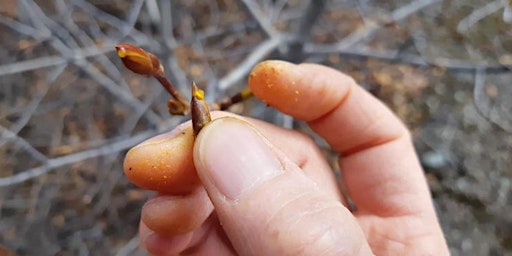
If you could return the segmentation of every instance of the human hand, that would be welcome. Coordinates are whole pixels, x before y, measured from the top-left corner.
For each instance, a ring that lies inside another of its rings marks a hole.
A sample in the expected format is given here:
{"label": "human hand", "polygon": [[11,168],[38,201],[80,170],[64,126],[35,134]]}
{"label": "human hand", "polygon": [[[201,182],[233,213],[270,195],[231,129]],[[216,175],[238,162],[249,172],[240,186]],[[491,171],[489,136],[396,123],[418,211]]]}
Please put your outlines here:
{"label": "human hand", "polygon": [[[141,242],[152,254],[167,255],[373,255],[449,255],[448,249],[434,211],[430,195],[407,129],[387,107],[357,85],[352,79],[337,71],[320,65],[308,64],[295,65],[280,61],[268,61],[260,64],[250,73],[249,86],[256,96],[271,106],[298,119],[306,121],[313,130],[321,136],[341,155],[339,162],[347,189],[358,208],[354,213],[349,212],[340,195],[334,175],[316,145],[307,137],[295,131],[283,129],[264,122],[223,112],[212,112],[214,121],[201,131],[190,151],[202,185],[186,195],[159,195],[149,200],[143,208],[140,229]],[[162,135],[138,146],[126,157],[143,159],[154,152],[155,145],[169,141],[181,131],[191,129],[191,123],[185,123],[169,134]]]}

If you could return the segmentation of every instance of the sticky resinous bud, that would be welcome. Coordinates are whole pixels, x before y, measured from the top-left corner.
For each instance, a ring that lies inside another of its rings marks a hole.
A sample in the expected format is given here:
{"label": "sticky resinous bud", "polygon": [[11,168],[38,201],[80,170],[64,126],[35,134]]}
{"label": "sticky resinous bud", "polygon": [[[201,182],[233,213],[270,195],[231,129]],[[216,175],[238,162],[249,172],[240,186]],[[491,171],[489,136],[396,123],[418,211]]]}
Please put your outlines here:
{"label": "sticky resinous bud", "polygon": [[150,76],[155,76],[156,74],[163,73],[163,66],[159,62],[156,56],[136,46],[129,44],[123,43],[115,46],[118,55],[121,59],[126,68],[138,74]]}
{"label": "sticky resinous bud", "polygon": [[204,97],[204,91],[198,88],[196,84],[192,82],[192,97],[190,105],[191,109],[191,115],[193,127],[194,135],[197,136],[201,129],[211,122],[211,118],[209,108],[207,103]]}

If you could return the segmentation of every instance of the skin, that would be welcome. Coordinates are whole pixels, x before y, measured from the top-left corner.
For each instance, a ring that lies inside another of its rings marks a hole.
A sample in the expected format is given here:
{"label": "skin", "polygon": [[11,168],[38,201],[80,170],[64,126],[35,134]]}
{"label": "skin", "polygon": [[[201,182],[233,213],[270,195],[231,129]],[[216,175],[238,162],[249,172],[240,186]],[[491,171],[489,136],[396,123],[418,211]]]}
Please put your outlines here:
{"label": "skin", "polygon": [[[196,171],[202,185],[183,195],[160,195],[149,200],[143,208],[140,226],[141,245],[154,255],[428,255],[449,255],[445,240],[438,222],[427,185],[412,144],[409,132],[399,119],[378,100],[361,88],[349,77],[333,69],[321,65],[307,64],[296,65],[280,61],[265,61],[254,68],[249,79],[249,86],[256,96],[274,108],[306,122],[341,155],[339,162],[347,188],[358,208],[354,213],[349,212],[341,197],[331,170],[314,142],[305,135],[260,121],[223,112],[212,112],[213,122],[200,132],[191,151],[195,169],[184,171]],[[215,143],[229,143],[229,136],[224,136],[222,131],[236,128],[245,129],[258,147],[266,148],[281,166],[278,171],[261,170],[263,178],[242,189],[237,189],[236,179],[227,174],[220,183],[216,176],[224,163],[223,152],[208,151],[208,145]],[[143,143],[150,148],[156,140],[172,140],[176,132]],[[154,150],[145,150],[139,145],[136,156],[143,159],[146,154],[154,154]],[[183,222],[184,215],[189,222],[178,232],[174,232],[172,226]],[[207,157],[217,157],[220,162],[213,168]],[[185,123],[176,129],[190,129],[190,123]]]}

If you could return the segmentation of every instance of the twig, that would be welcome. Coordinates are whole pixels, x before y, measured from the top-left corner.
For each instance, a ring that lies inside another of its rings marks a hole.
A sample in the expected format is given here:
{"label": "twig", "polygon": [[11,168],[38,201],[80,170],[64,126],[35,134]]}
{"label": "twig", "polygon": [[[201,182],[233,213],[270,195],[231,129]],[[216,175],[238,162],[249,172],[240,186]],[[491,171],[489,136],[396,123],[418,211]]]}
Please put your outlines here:
{"label": "twig", "polygon": [[122,128],[120,130],[120,134],[131,134],[134,129],[139,121],[144,115],[147,111],[151,111],[150,108],[152,104],[161,94],[161,88],[159,87],[153,87],[152,92],[151,90],[151,95],[145,99],[141,101],[141,107],[136,109],[133,113],[131,113],[124,123]]}
{"label": "twig", "polygon": [[[107,76],[96,69],[93,65],[86,61],[81,59],[74,62],[77,66],[81,67],[85,72],[106,89],[111,92],[111,93],[134,109],[145,109],[145,105],[135,98],[128,92],[122,89],[111,79]],[[150,123],[155,124],[159,123],[161,119],[158,115],[151,111],[146,114],[146,117]]]}
{"label": "twig", "polygon": [[12,141],[23,149],[25,150],[33,157],[37,160],[42,162],[46,162],[48,159],[46,156],[36,149],[28,142],[24,139],[18,136],[17,135],[6,128],[2,126],[0,126],[0,134],[1,138],[6,140],[7,141]]}
{"label": "twig", "polygon": [[128,256],[132,255],[133,252],[137,250],[140,240],[138,234],[131,239],[130,238],[129,242],[124,245],[120,248],[116,254],[116,256]]}
{"label": "twig", "polygon": [[0,76],[13,74],[25,72],[29,71],[68,63],[72,60],[77,60],[84,59],[89,57],[98,55],[102,55],[108,52],[113,51],[115,44],[110,44],[100,48],[95,47],[87,47],[70,51],[69,58],[61,56],[52,56],[30,59],[32,60],[21,61],[11,64],[0,65]]}
{"label": "twig", "polygon": [[[67,18],[64,21],[65,26],[72,35],[79,40],[82,45],[85,45],[93,48],[96,47],[95,40],[86,33],[75,23],[71,16],[67,16],[64,14],[61,15]],[[126,84],[122,78],[121,73],[114,63],[104,54],[100,54],[95,56],[98,61],[104,68],[108,76],[117,78],[115,79],[120,82],[128,91],[130,87]],[[139,6],[135,6],[139,9],[142,8]]]}
{"label": "twig", "polygon": [[377,59],[385,61],[410,64],[418,66],[426,67],[430,66],[443,68],[451,71],[462,72],[474,72],[478,69],[482,69],[489,73],[497,73],[508,72],[511,70],[512,66],[510,66],[499,64],[495,64],[477,63],[460,60],[444,58],[437,58],[430,60],[428,60],[421,56],[412,54],[399,54],[399,51],[393,50],[375,50],[362,47],[345,49],[336,49],[332,48],[332,45],[323,45],[311,44],[306,47],[306,52],[311,55],[319,55],[337,53],[347,57],[364,58]]}
{"label": "twig", "polygon": [[457,32],[462,33],[466,32],[471,27],[478,22],[488,16],[496,12],[500,9],[505,7],[507,3],[505,2],[507,1],[497,0],[493,1],[495,2],[491,2],[480,8],[475,10],[470,14],[460,21],[458,25],[457,26]]}
{"label": "twig", "polygon": [[267,35],[268,36],[272,38],[277,36],[279,34],[274,28],[270,19],[262,12],[261,11],[255,2],[251,0],[241,0],[247,10],[251,15],[257,22],[262,29]]}
{"label": "twig", "polygon": [[[122,178],[123,174],[122,172],[104,172],[98,177],[98,181],[97,188],[98,196],[93,208],[92,211],[96,216],[101,215],[101,213],[108,209],[112,201],[112,197],[115,193],[113,192],[119,180]],[[115,169],[119,167],[114,161],[110,161],[111,167],[105,165],[105,169],[109,170],[110,169]],[[110,158],[115,159],[115,156],[111,156]],[[95,197],[93,193],[90,198]]]}
{"label": "twig", "polygon": [[29,13],[27,14],[29,15],[24,15],[31,21],[32,25],[38,33],[36,34],[43,34],[52,36],[52,31],[45,26],[41,19],[43,15],[41,15],[42,12],[37,4],[33,1],[28,2],[28,0],[22,0],[18,1],[18,3],[23,10]]}
{"label": "twig", "polygon": [[213,103],[211,107],[214,110],[226,110],[229,108],[233,105],[241,102],[253,96],[252,91],[247,87],[240,92],[232,96]]}
{"label": "twig", "polygon": [[[30,5],[26,0],[23,0],[19,2],[24,5],[25,9],[28,13],[33,25],[37,30],[52,34],[52,36],[49,40],[49,42],[55,50],[59,52],[64,56],[69,56],[69,52],[70,50],[69,46],[65,44],[58,36],[64,38],[71,39],[72,40],[68,40],[71,44],[75,44],[75,47],[78,47],[67,31],[60,26],[55,22],[49,18],[45,14],[41,9],[38,4],[33,1],[32,0]],[[37,35],[33,37],[37,39]],[[55,37],[54,35],[59,35]]]}
{"label": "twig", "polygon": [[51,32],[47,30],[41,31],[12,19],[0,15],[0,24],[2,24],[21,34],[33,37],[37,35],[38,36],[37,40],[45,40],[51,37]]}
{"label": "twig", "polygon": [[301,20],[298,27],[296,32],[294,41],[290,43],[288,55],[289,59],[293,62],[298,62],[302,60],[304,55],[304,44],[310,39],[313,27],[317,22],[326,4],[326,0],[318,0],[316,1],[310,1],[308,8],[305,14]]}
{"label": "twig", "polygon": [[[15,135],[16,135],[24,128],[36,111],[41,101],[48,91],[49,87],[45,82],[52,82],[53,80],[45,81],[41,87],[43,89],[38,89],[35,97],[31,101],[26,108],[21,111],[21,115],[14,125],[11,126],[9,130]],[[65,66],[59,66],[54,75],[54,79],[64,70]],[[7,140],[2,137],[0,140],[0,147],[4,145]]]}
{"label": "twig", "polygon": [[154,43],[154,39],[150,38],[145,34],[137,30],[133,27],[134,23],[132,24],[128,24],[116,17],[101,10],[95,6],[88,2],[84,0],[72,0],[73,4],[82,8],[85,12],[90,13],[92,17],[96,17],[108,23],[114,27],[117,27],[122,33],[121,37],[129,35],[135,40],[138,45],[145,45],[149,43]]}
{"label": "twig", "polygon": [[218,86],[220,90],[226,90],[231,86],[236,83],[241,79],[246,76],[255,65],[278,47],[278,46],[286,41],[285,39],[279,36],[275,36],[277,37],[272,37],[261,43],[257,47],[234,69],[228,74],[219,80]]}
{"label": "twig", "polygon": [[161,1],[161,5],[160,6],[162,15],[161,24],[161,28],[160,28],[164,43],[165,46],[170,50],[175,48],[177,44],[176,39],[173,32],[174,24],[173,26],[172,15],[172,6],[173,2],[171,1],[163,0],[165,1]]}
{"label": "twig", "polygon": [[[123,101],[127,103],[132,107],[136,109],[146,109],[141,103],[125,90],[122,89],[118,86],[108,77],[92,66],[89,62],[82,58],[80,59],[75,59],[74,63],[85,71],[95,80],[116,96],[120,98]],[[77,44],[68,32],[46,16],[38,6],[34,3],[33,5],[26,4],[27,9],[30,11],[33,22],[37,23],[38,28],[44,31],[50,30],[45,25],[45,21],[52,25],[53,30],[58,32],[64,36],[69,38],[69,42],[76,46]],[[70,54],[72,50],[58,38],[53,38],[51,42],[53,47],[64,56],[74,56]],[[145,116],[149,122],[155,125],[161,120],[154,112],[151,111]],[[88,39],[83,37],[81,38],[90,43],[91,39],[87,40]],[[36,18],[40,18],[44,22],[39,22]],[[37,34],[33,35],[37,38]],[[94,45],[93,48],[97,48]],[[68,60],[69,58],[63,58]]]}
{"label": "twig", "polygon": [[[126,19],[127,20],[122,23],[125,23],[125,28],[127,32],[133,30],[139,16],[145,0],[137,0],[135,1],[131,1],[132,5],[133,6],[129,8],[128,14]],[[150,1],[152,0],[147,0]]]}
{"label": "twig", "polygon": [[183,95],[174,87],[166,77],[163,72],[159,72],[154,76],[160,83],[169,94],[178,102],[188,107],[188,105],[187,101]]}
{"label": "twig", "polygon": [[477,104],[482,101],[483,101],[484,91],[486,76],[485,70],[480,69],[476,69],[474,74],[475,78],[474,79],[473,94],[473,98],[475,106],[476,109],[479,114],[486,119],[489,123],[494,123],[490,119],[488,115],[488,113],[481,108],[480,104]]}
{"label": "twig", "polygon": [[506,132],[512,133],[512,127],[507,127],[492,119],[490,115],[490,108],[486,112],[479,103],[483,102],[486,76],[485,70],[481,69],[477,69],[475,72],[475,79],[473,91],[473,97],[475,108],[480,115],[491,124],[496,127]]}
{"label": "twig", "polygon": [[[100,147],[86,150],[71,154],[46,160],[42,166],[37,167],[26,170],[12,176],[0,178],[0,187],[10,186],[15,185],[47,173],[59,167],[74,163],[99,156],[115,154],[127,149],[140,142],[154,135],[160,131],[166,130],[175,125],[174,123],[170,124],[165,124],[156,131],[154,130],[147,130],[136,135],[125,139],[115,141],[105,141],[104,145]],[[31,148],[30,144],[26,143],[28,148]],[[5,130],[1,131],[5,133]],[[24,143],[21,140],[20,143]],[[18,137],[17,138],[22,139]]]}
{"label": "twig", "polygon": [[174,25],[172,19],[172,15],[173,1],[169,1],[163,0],[160,5],[161,11],[162,20],[161,27],[161,31],[163,39],[164,44],[169,52],[169,57],[165,59],[162,59],[162,65],[169,68],[169,71],[173,80],[170,81],[175,83],[177,88],[181,89],[185,88],[186,85],[190,84],[185,73],[179,65],[176,57],[175,59],[173,50],[178,46],[178,43],[173,32]]}
{"label": "twig", "polygon": [[421,10],[429,6],[438,2],[440,2],[443,0],[417,0],[410,2],[410,3],[399,8],[392,12],[391,16],[391,20],[395,22],[400,21]]}
{"label": "twig", "polygon": [[[75,59],[74,63],[84,69],[88,73],[97,81],[105,87],[115,95],[119,97],[126,102],[133,106],[137,105],[137,101],[130,95],[126,91],[119,89],[111,79],[104,75],[96,69],[92,67],[89,62],[82,58],[83,59]],[[38,17],[47,22],[53,25],[54,31],[57,27],[57,31],[61,31],[60,33],[65,35],[69,35],[70,41],[76,44],[69,34],[69,33],[59,26],[52,20],[47,17],[38,6],[34,3],[33,5],[27,7],[31,14],[31,18],[34,19],[33,23],[34,22],[38,24],[38,28],[44,31],[51,30],[46,27],[44,22],[39,22],[39,20],[35,20]],[[60,52],[64,56],[69,56],[71,51],[61,40],[57,38],[53,38],[52,43],[55,49]],[[157,123],[160,119],[156,116],[149,116],[151,123]]]}
{"label": "twig", "polygon": [[[117,97],[118,97],[123,101],[127,103],[134,108],[144,109],[141,103],[125,90],[122,89],[118,86],[107,76],[100,72],[85,59],[74,60],[74,64],[80,67],[94,79]],[[46,30],[51,30],[46,26],[46,22],[51,26],[52,30],[58,32],[64,37],[68,38],[67,43],[77,47],[78,45],[69,32],[47,17],[35,2],[29,9],[34,17],[30,17],[34,19],[38,17],[43,21],[37,26],[41,29]],[[52,46],[64,56],[69,56],[71,51],[61,39],[57,38],[52,38],[51,42]],[[145,117],[153,124],[157,124],[161,119],[154,113],[150,111]],[[138,14],[143,3],[139,1],[139,6],[132,11],[132,13]],[[38,20],[34,20],[36,23]]]}
{"label": "twig", "polygon": [[145,3],[146,9],[152,23],[156,25],[160,22],[161,22],[161,16],[159,10],[158,4],[156,0],[146,0]]}
{"label": "twig", "polygon": [[[350,48],[359,43],[363,40],[373,35],[377,30],[381,28],[383,24],[378,24],[374,22],[367,22],[363,27],[357,30],[346,37],[342,41],[329,45],[328,44],[328,48],[341,50]],[[417,12],[431,5],[441,1],[442,0],[415,0],[406,5],[402,6],[391,13],[390,18],[391,21],[396,22],[400,21]]]}
{"label": "twig", "polygon": [[510,24],[512,21],[512,2],[511,2],[508,0],[503,0],[501,1],[506,2],[505,5],[504,10],[502,16],[503,21]]}

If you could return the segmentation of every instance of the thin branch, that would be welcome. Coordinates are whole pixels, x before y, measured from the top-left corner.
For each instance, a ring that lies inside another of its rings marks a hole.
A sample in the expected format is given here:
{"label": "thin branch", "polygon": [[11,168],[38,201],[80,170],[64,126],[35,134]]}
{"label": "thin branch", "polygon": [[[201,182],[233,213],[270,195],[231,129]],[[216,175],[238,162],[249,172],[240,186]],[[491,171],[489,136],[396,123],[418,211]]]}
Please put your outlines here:
{"label": "thin branch", "polygon": [[492,120],[490,113],[491,109],[484,110],[480,104],[484,99],[484,94],[486,75],[485,70],[481,69],[477,69],[475,72],[475,79],[473,91],[473,99],[475,108],[480,115],[491,124],[504,131],[512,134],[512,128],[503,125],[496,121]]}
{"label": "thin branch", "polygon": [[475,10],[470,14],[460,21],[458,25],[457,26],[457,32],[462,33],[466,32],[470,28],[481,20],[490,15],[496,12],[500,9],[505,7],[507,3],[505,2],[507,1],[497,0],[493,1],[495,2],[491,2],[480,8]]}
{"label": "thin branch", "polygon": [[21,148],[23,149],[33,157],[37,160],[43,162],[47,161],[48,159],[46,156],[36,149],[28,142],[24,139],[18,136],[17,135],[6,128],[2,126],[0,126],[0,138],[4,139],[7,141],[12,141]]}
{"label": "thin branch", "polygon": [[300,22],[295,35],[295,41],[290,43],[288,55],[289,59],[293,62],[297,62],[301,61],[304,57],[304,45],[311,37],[313,27],[317,22],[324,9],[326,4],[326,0],[319,0],[315,1],[310,1],[309,5],[305,13]]}
{"label": "thin branch", "polygon": [[131,239],[117,251],[116,256],[128,256],[133,255],[133,252],[137,250],[138,247],[140,242],[138,234]]}
{"label": "thin branch", "polygon": [[121,37],[129,35],[136,41],[137,45],[146,45],[149,43],[153,43],[154,39],[150,38],[145,34],[135,29],[134,26],[135,20],[132,20],[131,25],[110,14],[103,11],[92,4],[84,0],[72,0],[73,4],[80,7],[87,13],[89,13],[92,17],[96,17],[101,20],[108,23],[114,27],[118,28],[122,33]]}
{"label": "thin branch", "polygon": [[272,37],[261,43],[234,69],[228,74],[219,80],[218,86],[220,90],[226,90],[241,79],[246,76],[255,65],[269,54],[275,50],[279,45],[283,44],[287,40],[282,37],[276,36],[277,37]]}
{"label": "thin branch", "polygon": [[512,2],[511,2],[508,0],[501,0],[506,3],[505,4],[504,10],[502,16],[503,21],[506,23],[512,23]]}
{"label": "thin branch", "polygon": [[[76,60],[74,63],[87,73],[92,78],[118,98],[122,101],[127,104],[134,109],[139,109],[141,110],[146,109],[146,106],[137,99],[132,96],[128,91],[124,90],[120,87],[110,78],[101,72],[95,67],[90,63],[82,59],[80,60]],[[154,124],[159,123],[161,119],[158,115],[151,111],[146,114],[147,120]]]}
{"label": "thin branch", "polygon": [[401,21],[402,20],[408,17],[413,14],[418,12],[425,8],[429,7],[429,6],[438,2],[440,2],[443,0],[417,0],[409,3],[399,8],[392,12],[391,16],[391,20],[395,22]]}
{"label": "thin branch", "polygon": [[177,59],[174,54],[174,49],[179,45],[173,32],[174,26],[172,19],[173,7],[174,1],[160,0],[161,18],[161,33],[163,38],[163,42],[169,55],[167,59],[162,59],[162,65],[168,68],[168,72],[172,75],[169,76],[172,83],[180,90],[187,88],[190,83],[187,78],[186,74],[180,66]]}
{"label": "thin branch", "polygon": [[[75,22],[72,18],[72,16],[67,16],[63,13],[60,15],[67,18],[64,19],[65,27],[73,36],[79,40],[80,44],[92,47],[96,47],[96,41],[92,38],[81,28]],[[104,68],[106,74],[112,77],[115,77],[117,81],[129,91],[129,87],[122,78],[121,73],[114,63],[105,54],[101,54],[94,57]],[[138,6],[139,10],[142,7]]]}
{"label": "thin branch", "polygon": [[27,12],[28,12],[26,16],[31,20],[32,25],[37,32],[37,34],[43,34],[52,36],[52,31],[45,26],[41,19],[43,15],[41,15],[42,12],[37,4],[33,1],[28,2],[28,0],[21,0],[17,2],[23,10]]}
{"label": "thin branch", "polygon": [[172,7],[173,1],[163,0],[160,5],[161,11],[161,28],[160,28],[164,43],[165,46],[170,50],[175,48],[177,44],[176,39],[173,32],[174,25],[172,19]]}
{"label": "thin branch", "polygon": [[474,84],[473,89],[473,98],[476,110],[480,113],[481,116],[485,118],[488,122],[492,123],[492,119],[491,121],[489,117],[487,112],[486,114],[485,112],[478,103],[482,101],[483,101],[484,95],[484,89],[485,85],[486,75],[485,71],[481,69],[477,69],[475,72]]}
{"label": "thin branch", "polygon": [[[141,103],[125,90],[122,89],[118,86],[107,76],[100,72],[85,59],[79,59],[74,61],[75,64],[80,67],[96,81],[108,90],[114,95],[130,105],[132,108],[144,109]],[[37,26],[43,30],[50,30],[46,25],[47,22],[51,26],[51,30],[55,31],[68,39],[65,44],[61,39],[54,37],[51,41],[52,46],[64,56],[69,56],[69,54],[72,50],[66,45],[71,44],[76,47],[79,46],[69,32],[54,21],[48,18],[35,2],[30,8],[32,15],[32,19],[39,18],[43,21]],[[147,116],[148,120],[153,124],[157,124],[160,119],[156,114],[149,112]],[[132,13],[138,14],[143,3],[139,0],[139,4]],[[92,43],[90,38],[81,37],[87,43]]]}
{"label": "thin branch", "polygon": [[129,11],[126,20],[122,23],[125,23],[124,31],[127,35],[130,31],[134,30],[135,23],[136,23],[139,16],[145,0],[137,0],[135,1],[131,1],[132,5],[129,9]]}
{"label": "thin branch", "polygon": [[[138,143],[139,143],[148,138],[155,135],[159,131],[167,130],[175,125],[174,123],[168,123],[163,125],[156,131],[152,129],[151,130],[147,130],[136,135],[125,139],[115,141],[105,141],[104,145],[100,147],[86,150],[83,151],[46,160],[42,166],[37,167],[26,170],[12,176],[0,178],[0,187],[10,186],[15,185],[40,176],[54,170],[59,167],[96,157],[115,154],[127,149]],[[3,131],[0,130],[0,132],[6,132],[5,130]],[[31,147],[27,142],[26,144]],[[8,130],[7,134],[9,134]],[[19,137],[15,137],[21,139]]]}
{"label": "thin branch", "polygon": [[401,54],[396,50],[375,50],[362,47],[360,48],[338,49],[332,48],[332,45],[325,45],[311,44],[306,47],[306,52],[311,55],[325,55],[335,53],[337,53],[347,57],[364,58],[377,59],[390,62],[403,63],[425,67],[437,67],[446,69],[451,71],[464,72],[474,72],[478,69],[481,69],[489,73],[496,73],[509,72],[512,68],[512,66],[510,66],[499,64],[492,64],[472,62],[454,59],[442,58],[427,59],[421,56],[412,54]]}
{"label": "thin branch", "polygon": [[99,48],[95,47],[87,47],[74,50],[71,51],[69,58],[66,58],[62,56],[52,56],[36,58],[29,60],[23,61],[19,61],[15,63],[2,65],[0,67],[0,76],[13,74],[20,73],[43,68],[50,67],[58,65],[66,64],[70,62],[70,60],[78,60],[87,58],[92,56],[101,55],[114,50],[115,44],[108,44],[103,47]]}
{"label": "thin branch", "polygon": [[145,3],[146,9],[152,23],[156,25],[161,22],[161,17],[160,12],[157,1],[155,0],[146,0]]}
{"label": "thin branch", "polygon": [[273,26],[272,22],[260,9],[254,1],[250,0],[241,0],[244,5],[244,6],[251,15],[257,22],[262,29],[267,35],[268,36],[272,38],[277,36],[279,33],[275,29]]}
{"label": "thin branch", "polygon": [[[47,16],[41,9],[38,4],[33,1],[29,4],[24,0],[19,3],[23,3],[25,8],[29,12],[29,16],[37,30],[45,32],[51,31],[52,36],[49,40],[49,42],[55,50],[59,52],[64,56],[69,56],[70,47],[63,42],[59,37],[71,39],[67,42],[73,45],[77,48],[78,46],[72,38],[69,33],[54,21]],[[37,36],[32,37],[37,39]]]}
{"label": "thin branch", "polygon": [[[37,94],[36,95],[27,106],[22,112],[21,110],[21,115],[14,125],[11,126],[9,130],[15,135],[16,135],[24,128],[36,111],[39,105],[43,98],[46,94],[47,93],[50,86],[44,84],[40,87],[44,87],[41,89],[37,90]],[[4,138],[0,138],[0,147],[4,145],[6,141]],[[59,68],[61,69],[57,70],[59,73],[62,72],[63,68]]]}
{"label": "thin branch", "polygon": [[[343,40],[333,44],[329,45],[328,48],[333,49],[341,50],[350,48],[359,43],[363,40],[371,36],[385,24],[378,24],[374,22],[367,22],[363,27],[355,31],[343,39]],[[402,6],[391,13],[390,17],[390,21],[398,22],[423,9],[431,5],[441,1],[442,0],[417,0],[409,3],[409,4]]]}
{"label": "thin branch", "polygon": [[[114,95],[135,109],[145,109],[142,103],[135,98],[128,92],[128,88],[123,89],[119,86],[107,76],[97,70],[90,62],[85,59],[74,60],[74,64],[80,67],[96,81],[108,90]],[[50,29],[62,35],[62,37],[68,38],[65,44],[60,38],[52,38],[51,42],[52,46],[64,56],[69,56],[69,54],[72,50],[66,44],[70,44],[75,47],[79,46],[69,32],[69,31],[59,25],[54,21],[48,18],[42,10],[34,3],[31,9],[30,8],[32,15],[40,18],[43,22],[37,26],[44,30]],[[133,26],[142,6],[143,1],[138,1],[135,5],[136,8],[132,8],[129,20]],[[146,116],[149,122],[155,125],[160,121],[160,117],[150,110]],[[81,37],[86,42],[92,43],[90,38]],[[49,29],[46,23],[47,23],[51,26]],[[109,60],[105,61],[113,65]],[[105,59],[107,57],[101,56]]]}
{"label": "thin branch", "polygon": [[8,18],[2,15],[0,15],[0,24],[2,24],[21,34],[34,37],[36,35],[38,40],[42,40],[49,39],[51,36],[51,32],[47,30],[40,31],[37,29],[19,22],[10,18]]}

